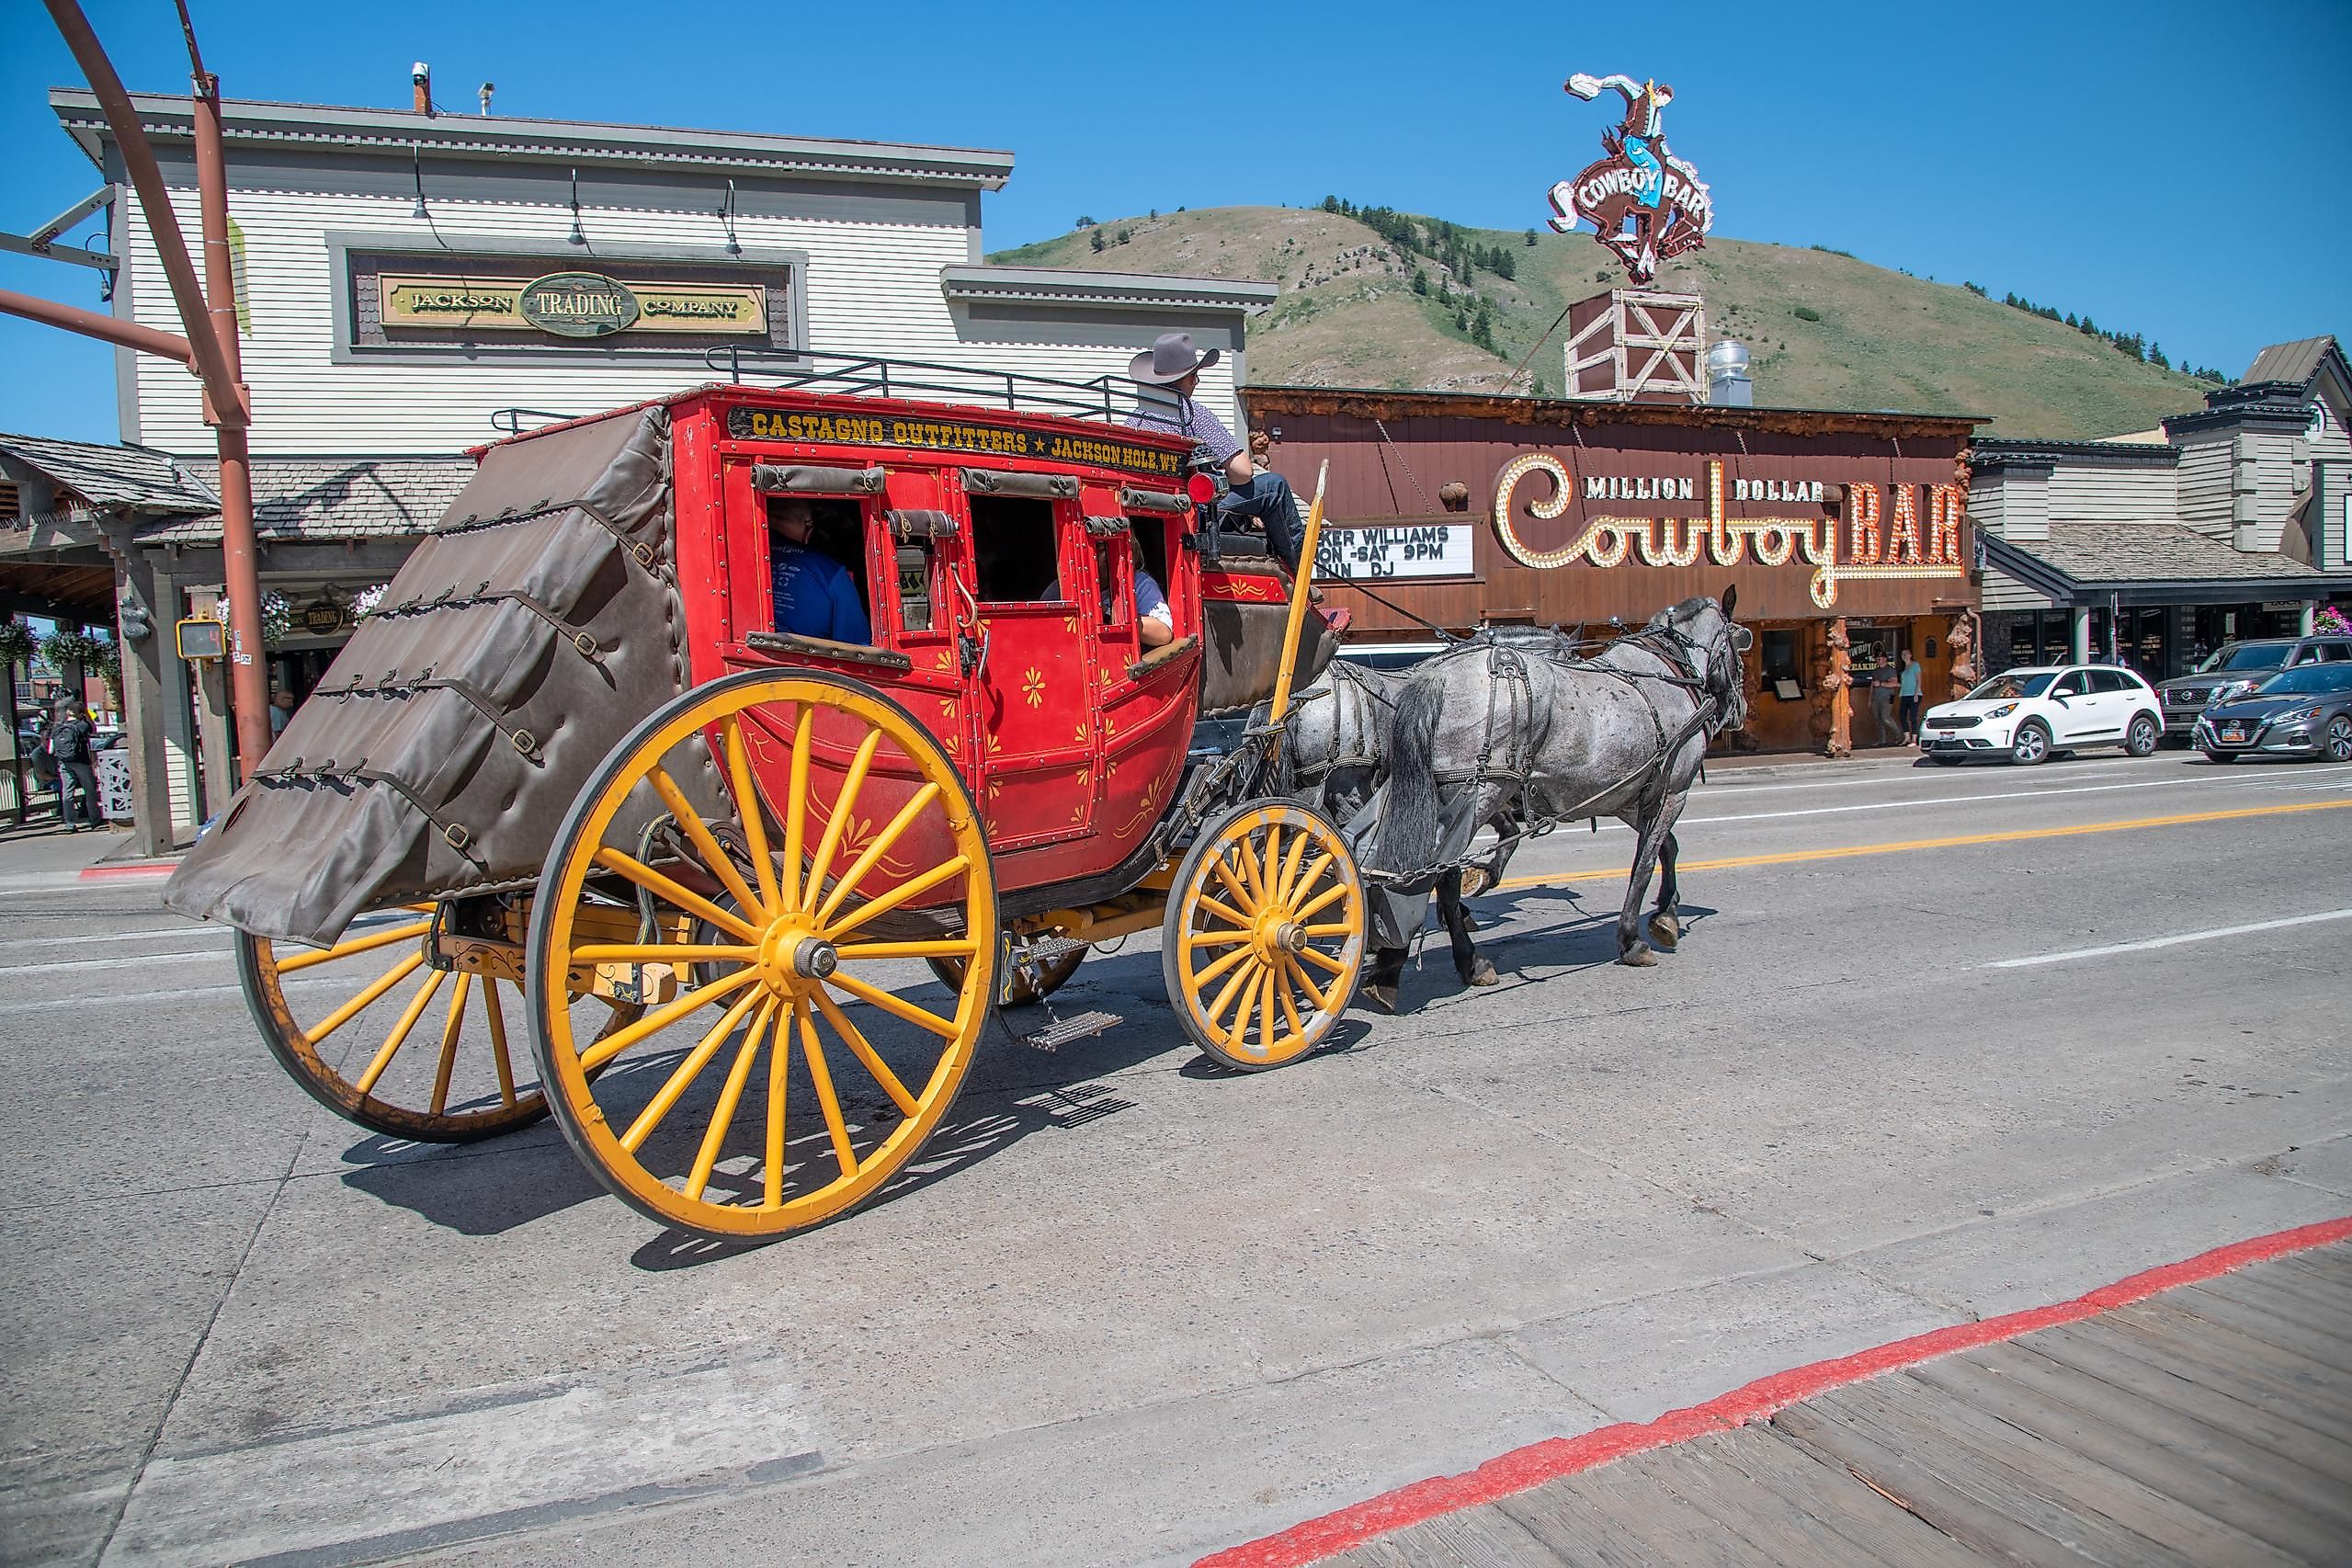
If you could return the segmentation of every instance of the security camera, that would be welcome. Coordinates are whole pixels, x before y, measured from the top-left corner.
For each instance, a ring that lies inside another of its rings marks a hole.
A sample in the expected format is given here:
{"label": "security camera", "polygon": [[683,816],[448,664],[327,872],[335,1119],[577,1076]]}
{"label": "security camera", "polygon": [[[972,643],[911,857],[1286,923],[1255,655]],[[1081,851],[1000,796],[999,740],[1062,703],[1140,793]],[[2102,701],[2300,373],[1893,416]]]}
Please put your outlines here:
{"label": "security camera", "polygon": [[412,64],[412,81],[415,83],[425,82],[429,76],[429,69],[426,62],[419,61]]}

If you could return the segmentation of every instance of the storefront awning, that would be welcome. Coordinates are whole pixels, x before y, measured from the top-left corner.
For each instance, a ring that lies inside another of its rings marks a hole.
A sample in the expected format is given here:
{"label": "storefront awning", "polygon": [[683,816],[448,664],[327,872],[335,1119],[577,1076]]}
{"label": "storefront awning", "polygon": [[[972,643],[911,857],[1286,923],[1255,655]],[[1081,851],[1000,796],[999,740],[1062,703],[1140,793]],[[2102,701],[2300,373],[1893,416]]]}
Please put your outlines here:
{"label": "storefront awning", "polygon": [[2246,552],[2187,527],[2169,523],[2118,524],[2051,523],[2046,540],[2022,543],[1987,533],[1983,536],[1988,565],[2059,605],[2100,605],[2119,595],[2125,605],[2147,605],[2324,600],[2352,593],[2352,573],[2325,573],[2278,554]]}

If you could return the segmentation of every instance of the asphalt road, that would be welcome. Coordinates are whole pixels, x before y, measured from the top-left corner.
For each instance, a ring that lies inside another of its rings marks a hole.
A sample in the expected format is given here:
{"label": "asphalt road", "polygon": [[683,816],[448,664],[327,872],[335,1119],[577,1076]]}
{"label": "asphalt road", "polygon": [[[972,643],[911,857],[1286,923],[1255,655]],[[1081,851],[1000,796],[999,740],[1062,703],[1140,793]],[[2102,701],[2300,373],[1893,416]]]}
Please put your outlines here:
{"label": "asphalt road", "polygon": [[1463,992],[1437,943],[1407,975],[1405,1017],[1361,1016],[1336,1050],[1268,1075],[1225,1076],[1177,1042],[1149,942],[1090,960],[1063,997],[1127,1022],[1057,1054],[987,1048],[927,1177],[846,1221],[764,1250],[728,1253],[663,1235],[601,1191],[547,1126],[460,1151],[393,1143],[334,1120],[279,1075],[245,1021],[225,939],[160,914],[152,887],[74,883],[55,842],[0,846],[0,1211],[11,1283],[0,1305],[0,1554],[13,1561],[969,1563],[1170,1563],[1540,1437],[1657,1414],[1782,1368],[1971,1317],[2058,1299],[2215,1244],[2352,1210],[2345,959],[2352,930],[2352,767],[2205,765],[2169,752],[2141,763],[2104,754],[2028,770],[1863,764],[1723,771],[1699,793],[1683,830],[1686,941],[1647,971],[1607,963],[1629,835],[1565,830],[1529,846],[1481,911],[1501,987]]}

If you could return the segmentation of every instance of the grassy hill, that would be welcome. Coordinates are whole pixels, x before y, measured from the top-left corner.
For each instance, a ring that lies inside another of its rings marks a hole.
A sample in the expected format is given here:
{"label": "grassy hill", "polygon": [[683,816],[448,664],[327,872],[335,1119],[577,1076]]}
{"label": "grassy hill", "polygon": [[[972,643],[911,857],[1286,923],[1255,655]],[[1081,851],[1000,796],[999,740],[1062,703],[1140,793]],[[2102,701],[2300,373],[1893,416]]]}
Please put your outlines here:
{"label": "grassy hill", "polygon": [[[1522,232],[1456,229],[1443,239],[1434,220],[1413,217],[1411,249],[1356,218],[1314,209],[1225,208],[1119,220],[990,256],[993,262],[1061,268],[1261,278],[1281,284],[1280,301],[1249,325],[1250,375],[1255,382],[1495,392],[1567,303],[1622,281],[1609,256],[1588,234],[1563,236],[1540,228],[1532,247]],[[2091,439],[2150,428],[2164,415],[2200,408],[2207,383],[2133,359],[2107,343],[1953,285],[1926,281],[1843,255],[1720,238],[1661,273],[1658,287],[1705,295],[1710,337],[1733,336],[1750,346],[1756,403],[1775,406],[1976,414],[1991,418],[1990,434]],[[1562,348],[1555,334],[1529,363],[1528,377],[1555,394],[1562,385]],[[1512,278],[1460,254],[1506,249]],[[1409,227],[1400,216],[1377,215],[1391,235]],[[1492,347],[1474,340],[1483,304]],[[1414,291],[1415,272],[1426,278],[1427,294]]]}

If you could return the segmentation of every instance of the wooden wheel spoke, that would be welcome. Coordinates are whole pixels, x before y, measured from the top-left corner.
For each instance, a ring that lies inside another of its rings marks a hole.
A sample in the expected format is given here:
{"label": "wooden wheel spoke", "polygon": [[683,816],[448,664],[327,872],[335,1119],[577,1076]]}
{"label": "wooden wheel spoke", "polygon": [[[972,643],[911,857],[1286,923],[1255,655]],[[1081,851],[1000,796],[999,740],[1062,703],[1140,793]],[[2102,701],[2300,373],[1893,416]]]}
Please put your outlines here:
{"label": "wooden wheel spoke", "polygon": [[430,928],[431,921],[422,921],[374,931],[345,940],[324,949],[300,953],[282,959],[276,958],[273,951],[273,966],[281,976],[293,974],[320,964],[355,956],[403,941],[422,938]]}
{"label": "wooden wheel spoke", "polygon": [[737,1000],[695,1046],[619,1140],[623,1147],[634,1154],[700,1074],[745,1016],[767,994],[755,990]]}
{"label": "wooden wheel spoke", "polygon": [[856,1177],[858,1164],[833,1085],[827,1061],[806,1001],[795,1001],[793,1013],[799,1027],[803,1053],[844,1180]]}
{"label": "wooden wheel spoke", "polygon": [[759,971],[748,966],[735,973],[685,994],[597,1039],[578,1059],[584,1072],[594,1071],[645,1039],[704,1006],[713,1004],[751,982]]}
{"label": "wooden wheel spoke", "polygon": [[494,1061],[503,1106],[512,1108],[517,1102],[513,1071],[506,1035],[503,1009],[495,981],[489,981],[483,985],[483,994]]}
{"label": "wooden wheel spoke", "polygon": [[945,1039],[953,1040],[961,1032],[955,1019],[942,1018],[917,1006],[837,970],[824,982],[906,1022]]}
{"label": "wooden wheel spoke", "polygon": [[1281,825],[1278,820],[1267,823],[1262,858],[1256,867],[1259,874],[1259,885],[1263,890],[1267,901],[1278,903],[1279,898],[1282,849]]}
{"label": "wooden wheel spoke", "polygon": [[1221,854],[1210,862],[1213,873],[1233,900],[1235,908],[1241,912],[1234,916],[1238,924],[1248,925],[1260,907],[1258,901],[1235,875]]}
{"label": "wooden wheel spoke", "polygon": [[1234,996],[1255,983],[1255,977],[1261,967],[1250,949],[1244,949],[1248,961],[1237,968],[1202,1016],[1204,1024],[1212,1030],[1219,1030],[1219,1023]]}
{"label": "wooden wheel spoke", "polygon": [[818,920],[827,920],[940,792],[937,784],[926,781],[909,800],[839,879],[818,910]]}
{"label": "wooden wheel spoke", "polygon": [[675,906],[728,932],[743,941],[757,944],[763,933],[742,916],[726,910],[623,851],[600,845],[592,856],[595,864],[615,872],[671,903]]}
{"label": "wooden wheel spoke", "polygon": [[761,903],[701,816],[665,769],[657,765],[648,773],[648,780],[674,819],[702,857],[707,867],[737,903],[746,916],[764,912]]}
{"label": "wooden wheel spoke", "polygon": [[[446,971],[434,970],[403,1011],[382,1046],[354,1086],[363,1096],[369,1093],[387,1069],[396,1052],[405,1041],[438,990]],[[419,954],[414,961],[420,964],[423,958]]]}
{"label": "wooden wheel spoke", "polygon": [[1196,987],[1204,987],[1239,963],[1254,956],[1246,937],[1235,937],[1233,940],[1241,944],[1212,962],[1201,968],[1192,978]]}
{"label": "wooden wheel spoke", "polygon": [[866,903],[827,926],[821,933],[826,940],[838,944],[841,938],[867,922],[926,892],[937,885],[971,869],[970,857],[960,854],[882,895]]}
{"label": "wooden wheel spoke", "polygon": [[1316,1013],[1327,1014],[1334,1010],[1328,994],[1317,986],[1303,966],[1291,958],[1290,968],[1298,984],[1314,1002]]}
{"label": "wooden wheel spoke", "polygon": [[772,913],[782,907],[781,890],[770,849],[762,799],[752,779],[739,714],[729,714],[722,722],[722,751],[728,777],[744,830],[747,854],[758,882],[761,907]]}
{"label": "wooden wheel spoke", "polygon": [[[1346,895],[1349,890],[1345,882],[1336,882],[1292,913],[1293,918],[1302,921],[1309,919]],[[1313,881],[1310,879],[1304,885],[1312,886]]]}
{"label": "wooden wheel spoke", "polygon": [[[1278,903],[1287,903],[1297,888],[1312,885],[1312,881],[1302,883],[1297,881],[1300,865],[1312,843],[1312,835],[1302,830],[1294,838],[1290,851],[1286,858],[1276,885],[1276,896]],[[1331,857],[1327,852],[1317,863],[1318,871],[1330,861]]]}
{"label": "wooden wheel spoke", "polygon": [[1303,1036],[1306,1031],[1296,1007],[1293,994],[1296,963],[1286,953],[1278,966],[1278,993],[1281,1007],[1293,1036]]}
{"label": "wooden wheel spoke", "polygon": [[[787,805],[786,841],[782,858],[779,905],[787,913],[797,912],[802,907],[801,887],[802,852],[805,847],[806,810],[812,737],[813,711],[805,702],[798,708],[790,778],[790,792]],[[818,884],[811,881],[812,891]]]}
{"label": "wooden wheel spoke", "polygon": [[815,1006],[869,1073],[889,1096],[903,1115],[910,1119],[920,1115],[920,1104],[853,1023],[821,987],[814,994]]}
{"label": "wooden wheel spoke", "polygon": [[1207,892],[1201,892],[1197,903],[1200,910],[1210,912],[1229,922],[1231,926],[1245,932],[1254,926],[1253,916],[1244,914]]}
{"label": "wooden wheel spoke", "polygon": [[1252,939],[1252,932],[1248,929],[1227,929],[1210,928],[1192,931],[1186,934],[1185,941],[1188,949],[1246,943]]}
{"label": "wooden wheel spoke", "polygon": [[659,962],[674,964],[698,964],[729,962],[746,963],[756,961],[760,949],[755,945],[675,943],[661,944],[604,943],[582,945],[572,949],[570,961],[574,964],[619,963],[634,964]]}
{"label": "wooden wheel spoke", "polygon": [[787,1022],[774,1019],[774,1034],[769,1055],[768,1092],[764,1163],[763,1208],[773,1210],[782,1208],[786,1170],[787,1131],[791,1040]]}
{"label": "wooden wheel spoke", "polygon": [[972,940],[958,938],[877,942],[836,946],[836,956],[843,960],[871,960],[893,959],[970,958],[977,949]]}
{"label": "wooden wheel spoke", "polygon": [[448,1017],[445,1023],[436,1075],[428,1108],[431,1114],[437,1116],[445,1113],[460,1041],[465,1023],[465,1005],[473,978],[471,973],[460,971],[455,979]]}
{"label": "wooden wheel spoke", "polygon": [[408,955],[384,974],[338,1007],[309,1033],[313,1048],[324,1042],[352,1019],[424,964],[425,959],[421,950]]}
{"label": "wooden wheel spoke", "polygon": [[1245,836],[1242,841],[1233,846],[1233,854],[1243,881],[1246,883],[1251,901],[1249,906],[1253,913],[1263,911],[1267,906],[1270,895],[1268,887],[1261,877],[1256,857],[1253,853]]}
{"label": "wooden wheel spoke", "polygon": [[1340,922],[1309,925],[1303,927],[1303,934],[1310,938],[1322,938],[1343,937],[1355,934],[1356,928],[1352,923]]}
{"label": "wooden wheel spoke", "polygon": [[817,848],[809,865],[805,901],[811,903],[817,898],[840,842],[854,816],[854,811],[883,733],[878,729],[869,729],[858,749],[832,806]]}
{"label": "wooden wheel spoke", "polygon": [[1329,956],[1312,947],[1305,947],[1295,956],[1311,961],[1335,974],[1344,974],[1348,968],[1342,960]]}
{"label": "wooden wheel spoke", "polygon": [[702,1199],[769,1023],[777,1008],[777,998],[771,995],[763,999],[743,1040],[703,1137],[684,1189],[689,1202]]}

